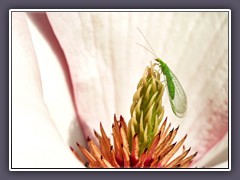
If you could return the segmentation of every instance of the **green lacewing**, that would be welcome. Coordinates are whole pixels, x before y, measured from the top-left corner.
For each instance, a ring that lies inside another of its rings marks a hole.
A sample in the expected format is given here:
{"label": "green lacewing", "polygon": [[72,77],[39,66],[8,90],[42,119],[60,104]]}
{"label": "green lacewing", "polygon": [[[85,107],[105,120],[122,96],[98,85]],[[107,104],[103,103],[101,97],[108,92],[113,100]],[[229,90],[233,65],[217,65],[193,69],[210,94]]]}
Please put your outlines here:
{"label": "green lacewing", "polygon": [[152,51],[151,51],[142,45],[137,43],[137,44],[141,46],[147,50],[156,57],[155,61],[157,61],[159,66],[162,71],[162,72],[165,77],[166,82],[168,91],[169,99],[171,106],[173,112],[177,117],[182,118],[186,115],[187,105],[187,98],[184,90],[182,86],[179,81],[175,75],[168,66],[168,65],[159,58],[156,55],[156,54],[144,35],[140,30],[141,29],[138,29],[139,31],[142,35],[145,40]]}

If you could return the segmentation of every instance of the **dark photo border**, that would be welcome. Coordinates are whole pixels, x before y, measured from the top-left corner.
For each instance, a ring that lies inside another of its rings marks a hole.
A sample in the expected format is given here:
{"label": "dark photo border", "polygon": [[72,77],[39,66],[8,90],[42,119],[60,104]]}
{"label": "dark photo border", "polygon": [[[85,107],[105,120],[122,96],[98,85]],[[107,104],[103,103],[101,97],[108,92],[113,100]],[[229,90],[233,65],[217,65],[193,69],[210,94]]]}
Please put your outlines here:
{"label": "dark photo border", "polygon": [[[0,14],[1,31],[0,36],[0,55],[1,59],[0,64],[0,80],[1,84],[0,89],[1,120],[0,122],[1,134],[0,138],[2,146],[1,147],[0,176],[4,179],[41,179],[62,180],[68,178],[74,178],[81,179],[85,178],[90,180],[97,179],[110,179],[121,180],[127,177],[128,178],[142,180],[149,178],[154,179],[164,178],[170,180],[178,179],[179,180],[194,179],[198,180],[207,179],[217,180],[234,179],[238,179],[240,174],[239,167],[240,154],[239,156],[240,148],[239,141],[240,133],[238,129],[240,126],[239,118],[237,118],[237,111],[240,106],[240,99],[238,94],[240,91],[240,72],[238,69],[240,66],[240,54],[238,49],[240,46],[240,39],[239,35],[240,29],[240,23],[238,19],[240,15],[239,6],[240,8],[240,2],[236,0],[229,1],[227,0],[211,1],[205,0],[199,1],[183,0],[180,2],[177,0],[170,0],[161,2],[157,0],[140,1],[136,0],[129,1],[127,0],[118,1],[104,0],[100,1],[96,0],[81,1],[77,0],[60,1],[54,0],[50,1],[48,0],[34,1],[22,0],[20,1],[16,0],[6,1],[2,0],[0,4],[1,9]],[[231,117],[232,121],[231,125],[232,129],[232,151],[231,172],[165,172],[70,172],[10,172],[9,169],[9,101],[9,31],[9,9],[29,9],[28,8],[35,9],[44,8],[50,9],[59,8],[57,9],[72,8],[94,8],[130,8],[145,9],[147,8],[170,9],[178,8],[183,9],[192,9],[196,8],[209,9],[231,9],[231,34],[232,38],[231,45],[231,93],[232,97],[231,106]]]}

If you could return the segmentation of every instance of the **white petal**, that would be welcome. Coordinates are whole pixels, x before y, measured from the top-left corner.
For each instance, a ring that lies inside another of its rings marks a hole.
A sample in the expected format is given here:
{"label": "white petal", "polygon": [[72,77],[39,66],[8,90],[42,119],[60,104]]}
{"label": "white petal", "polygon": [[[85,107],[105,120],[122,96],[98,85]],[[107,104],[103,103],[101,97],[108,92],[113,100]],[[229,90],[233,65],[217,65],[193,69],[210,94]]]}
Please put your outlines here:
{"label": "white petal", "polygon": [[41,80],[43,92],[44,100],[54,122],[61,136],[65,143],[72,146],[76,148],[76,142],[81,142],[82,145],[84,145],[85,139],[84,139],[77,120],[77,115],[75,111],[74,97],[72,88],[72,84],[70,75],[67,63],[63,52],[53,32],[50,24],[47,18],[46,13],[32,13],[27,15],[30,19],[28,22],[35,51],[40,71]]}
{"label": "white petal", "polygon": [[77,159],[70,150],[69,146],[64,143],[60,137],[60,134],[56,130],[56,128],[49,118],[49,114],[43,104],[33,104],[31,101],[31,105],[26,98],[25,100],[25,104],[18,104],[14,102],[13,106],[12,127],[12,167],[10,168],[80,168],[84,167]]}
{"label": "white petal", "polygon": [[12,163],[10,168],[42,168],[75,167],[82,167],[81,163],[79,163],[73,155],[68,146],[64,144],[57,131],[52,121],[49,113],[44,103],[42,96],[40,75],[29,32],[27,25],[25,14],[18,12],[13,12],[12,21],[12,97],[12,119],[11,123],[12,127],[12,150],[11,157]]}
{"label": "white petal", "polygon": [[229,168],[228,164],[230,163],[228,161],[224,161],[226,162],[223,162],[212,167],[213,168]]}

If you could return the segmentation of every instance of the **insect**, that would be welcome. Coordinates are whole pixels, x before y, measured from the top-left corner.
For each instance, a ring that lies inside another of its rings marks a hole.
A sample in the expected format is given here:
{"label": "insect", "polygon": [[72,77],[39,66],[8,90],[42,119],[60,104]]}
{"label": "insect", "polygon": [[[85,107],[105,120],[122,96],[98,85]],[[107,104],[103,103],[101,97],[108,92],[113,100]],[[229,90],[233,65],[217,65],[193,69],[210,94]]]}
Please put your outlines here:
{"label": "insect", "polygon": [[178,117],[181,118],[185,117],[187,108],[187,98],[183,88],[179,81],[175,75],[170,69],[166,63],[156,56],[156,54],[144,35],[140,30],[140,29],[137,28],[147,43],[151,50],[151,51],[144,46],[140,44],[136,43],[146,49],[148,51],[156,57],[155,61],[157,61],[159,66],[162,71],[162,72],[165,77],[166,82],[168,91],[169,99],[173,113]]}

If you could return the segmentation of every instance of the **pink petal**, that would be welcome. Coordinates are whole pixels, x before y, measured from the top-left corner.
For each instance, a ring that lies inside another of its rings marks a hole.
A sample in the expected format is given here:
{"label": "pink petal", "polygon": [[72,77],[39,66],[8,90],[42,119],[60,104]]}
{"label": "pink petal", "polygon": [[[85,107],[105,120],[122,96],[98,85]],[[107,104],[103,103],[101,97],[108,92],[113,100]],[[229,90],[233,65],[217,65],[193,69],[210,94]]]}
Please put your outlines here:
{"label": "pink petal", "polygon": [[[205,167],[210,168],[218,165],[219,164],[223,163],[224,161],[228,160],[228,146],[225,145],[228,144],[228,137],[227,133],[221,141],[220,141],[212,148],[206,153],[203,156],[200,160],[192,164],[192,167]],[[229,168],[227,165],[226,168]]]}
{"label": "pink petal", "polygon": [[[198,154],[195,160],[197,161],[217,145],[228,133],[228,50],[228,13],[192,13],[190,18],[186,18],[187,14],[188,13],[177,16],[175,12],[175,17],[172,23],[172,28],[175,27],[178,33],[172,29],[169,33],[169,43],[166,43],[167,48],[171,46],[171,42],[180,42],[173,45],[172,43],[172,49],[175,54],[179,54],[180,56],[172,59],[179,59],[179,62],[172,65],[172,70],[181,82],[186,92],[188,99],[188,111],[186,117],[183,119],[179,119],[173,116],[171,112],[171,108],[165,102],[166,113],[173,122],[174,125],[181,124],[180,128],[179,137],[183,136],[184,134],[188,133],[188,137],[186,143],[187,146],[192,147],[192,151],[198,151]],[[228,144],[226,141],[222,147],[222,151],[228,148]],[[183,19],[187,19],[186,23]],[[179,46],[181,50],[177,50]],[[224,157],[227,157],[225,153]]]}
{"label": "pink petal", "polygon": [[[86,136],[91,136],[93,129],[99,130],[100,121],[108,132],[110,135],[111,125],[115,109],[115,102],[113,85],[113,81],[111,73],[111,69],[105,60],[98,53],[96,48],[97,44],[95,41],[92,24],[84,21],[75,13],[48,13],[48,17],[55,33],[64,52],[68,63],[72,80],[75,100],[76,103],[81,126],[83,131]],[[88,15],[83,15],[86,20],[90,20]],[[85,30],[81,27],[82,25],[90,28]]]}

